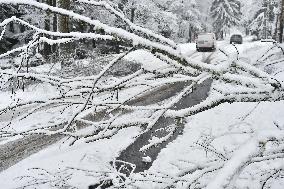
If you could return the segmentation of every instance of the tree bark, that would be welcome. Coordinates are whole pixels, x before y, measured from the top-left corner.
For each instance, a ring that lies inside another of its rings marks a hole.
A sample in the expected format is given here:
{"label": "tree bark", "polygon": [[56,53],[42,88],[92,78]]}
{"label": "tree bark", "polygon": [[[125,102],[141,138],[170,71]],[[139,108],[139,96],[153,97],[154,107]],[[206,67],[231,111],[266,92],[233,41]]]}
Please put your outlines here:
{"label": "tree bark", "polygon": [[189,36],[188,42],[191,43],[192,41],[192,27],[190,23],[189,22],[189,27],[188,38]]}
{"label": "tree bark", "polygon": [[135,10],[136,10],[133,6],[131,9],[131,19],[130,19],[133,24],[134,22],[135,14]]}
{"label": "tree bark", "polygon": [[[57,22],[58,24],[57,19],[57,14],[53,14],[52,28],[54,32],[57,32]],[[52,46],[52,52],[54,57],[58,57],[57,50],[57,45],[55,44],[53,45]],[[57,0],[52,0],[52,5],[53,7],[57,7]],[[54,38],[55,40],[55,37]]]}
{"label": "tree bark", "polygon": [[[59,32],[65,33],[69,33],[70,32],[69,27],[69,18],[68,16],[60,15],[58,17],[58,28]],[[58,7],[68,10],[70,9],[70,0],[58,0]]]}
{"label": "tree bark", "polygon": [[276,17],[275,27],[273,35],[273,39],[277,40],[277,36],[278,38],[277,34],[278,30],[279,18],[279,14],[277,14]]}
{"label": "tree bark", "polygon": [[[60,52],[60,56],[62,59],[62,67],[65,67],[69,65],[70,63],[71,44],[69,43],[59,44]],[[69,33],[70,31],[70,21],[68,16],[62,15],[58,15],[58,21],[57,28],[59,32],[64,33]],[[70,10],[70,0],[58,0],[57,2],[58,7],[68,10]]]}
{"label": "tree bark", "polygon": [[[50,31],[51,29],[50,10],[49,12],[47,9],[46,14],[44,25],[45,30]],[[51,46],[49,44],[45,43],[44,42],[43,55],[46,58],[44,59],[48,59],[48,57],[51,53]],[[52,0],[45,0],[45,3],[48,5],[52,5]]]}
{"label": "tree bark", "polygon": [[[53,31],[56,32],[57,30],[57,16],[58,15],[54,14],[53,19],[53,24],[52,22],[53,27]],[[56,7],[57,5],[57,0],[52,0],[52,6]]]}
{"label": "tree bark", "polygon": [[282,0],[281,3],[281,7],[280,11],[281,9],[280,17],[279,32],[279,42],[282,43],[283,41],[283,30],[284,22],[283,24],[284,20],[284,0]]}

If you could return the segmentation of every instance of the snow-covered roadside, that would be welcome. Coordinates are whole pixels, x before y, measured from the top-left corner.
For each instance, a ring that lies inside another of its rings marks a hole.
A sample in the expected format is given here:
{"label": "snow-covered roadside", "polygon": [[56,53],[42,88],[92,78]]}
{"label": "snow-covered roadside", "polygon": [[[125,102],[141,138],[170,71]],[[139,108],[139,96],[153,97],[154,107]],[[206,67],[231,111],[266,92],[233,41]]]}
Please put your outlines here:
{"label": "snow-covered roadside", "polygon": [[[63,122],[72,116],[78,106],[79,105],[68,106],[64,106],[53,107],[52,104],[38,110],[41,110],[27,116],[24,115],[24,119],[22,119],[21,114],[26,113],[33,110],[33,107],[29,107],[29,110],[21,110],[21,112],[14,111],[13,114],[8,114],[3,111],[0,115],[1,128],[7,125],[15,131],[23,131],[38,128],[47,125],[59,123]],[[47,83],[35,83],[27,86],[24,91],[21,89],[16,90],[12,93],[9,91],[1,91],[0,96],[0,110],[4,109],[9,106],[15,105],[21,103],[28,103],[31,101],[46,101],[49,99],[60,98],[62,90],[60,87]],[[148,52],[144,51],[136,51],[125,58],[138,63],[145,69],[150,71],[154,70],[171,69],[168,65],[156,58]],[[138,86],[134,86],[121,90],[119,94],[119,101],[122,102],[130,97],[130,96],[135,95],[144,90],[151,87],[151,81],[148,81],[148,86],[143,85],[145,78],[137,76],[136,81]],[[43,65],[32,68],[30,71],[36,74],[53,72],[55,69],[59,69],[59,65]],[[120,81],[120,78],[110,77],[104,77],[97,85],[114,85]],[[110,98],[111,94],[107,93],[103,93],[92,103],[100,103],[100,102]],[[68,100],[76,102],[86,101],[82,95],[81,100],[79,97],[69,98]],[[80,76],[75,78],[74,77],[75,82],[72,83],[74,89],[78,83],[79,86],[80,81]],[[90,79],[83,82],[85,86],[92,86],[92,80]],[[3,83],[0,87],[2,88],[6,88],[6,81],[2,78]],[[89,111],[83,113],[79,117],[86,115]],[[69,94],[67,88],[67,94],[73,95],[72,90]],[[55,115],[56,112],[63,112],[59,115]],[[11,70],[5,70],[6,73],[10,73]],[[141,82],[143,86],[139,86],[139,82]],[[10,123],[11,119],[14,119],[12,124]],[[113,98],[111,96],[110,102]],[[1,144],[4,144],[3,140]],[[76,82],[77,78],[79,81]],[[6,141],[11,141],[11,139]]]}
{"label": "snow-covered roadside", "polygon": [[[226,182],[226,175],[232,174],[225,168],[216,173],[214,170],[219,170],[218,163],[214,165],[214,161],[225,162],[225,160],[232,158],[233,164],[237,167],[237,161],[249,161],[244,156],[253,152],[254,148],[249,148],[250,140],[257,137],[258,133],[266,132],[272,132],[277,133],[279,130],[284,129],[284,101],[278,102],[244,103],[223,104],[210,110],[203,112],[191,117],[187,118],[187,123],[185,127],[184,134],[174,141],[161,151],[153,165],[149,170],[145,172],[146,178],[142,176],[143,183],[136,183],[143,188],[163,188],[172,184],[176,181],[177,176],[183,175],[186,171],[191,171],[194,173],[178,178],[182,181],[176,185],[180,188],[188,188],[187,184],[182,182],[183,178],[194,183],[191,187],[203,187],[212,182],[212,188],[223,185],[222,182]],[[274,159],[276,160],[251,165],[246,168],[233,182],[235,189],[248,188],[252,189],[261,187],[263,183],[263,177],[268,177],[269,173],[278,168],[284,165],[283,159]],[[254,61],[260,59],[262,54],[272,47],[271,43],[254,42],[236,46],[240,52],[239,57]],[[195,184],[194,180],[199,178],[203,174],[203,170],[193,172],[196,168],[208,165],[208,174],[201,179]],[[273,180],[272,188],[279,189],[283,187],[284,179],[278,176],[278,180]],[[226,51],[231,53],[236,52],[233,46],[226,46]],[[277,74],[277,79],[283,82],[284,72]],[[281,64],[279,65],[274,65],[274,71],[284,68]],[[234,152],[243,148],[242,154],[234,154]],[[157,180],[161,180],[161,183],[153,182],[155,175]],[[136,178],[141,179],[139,173]],[[230,171],[233,171],[233,167],[230,167]]]}
{"label": "snow-covered roadside", "polygon": [[196,44],[194,43],[186,43],[184,44],[180,44],[179,47],[181,53],[186,56],[190,56],[191,55],[195,52],[196,52]]}
{"label": "snow-covered roadside", "polygon": [[[28,180],[32,180],[28,176],[34,177],[38,179],[39,184],[35,184],[30,188],[44,188],[49,189],[53,186],[66,186],[70,185],[79,188],[87,188],[89,185],[97,183],[100,175],[106,172],[115,172],[109,164],[119,153],[123,149],[131,143],[132,143],[133,139],[138,133],[140,129],[137,127],[131,127],[120,132],[111,139],[106,139],[91,143],[77,143],[71,147],[63,143],[65,139],[54,144],[48,148],[41,151],[27,158],[6,170],[0,173],[1,188],[10,189],[20,187],[26,185]],[[46,185],[40,183],[46,181]],[[81,171],[77,171],[76,168],[81,169]],[[23,176],[27,176],[26,178],[19,178]],[[85,172],[84,170],[87,170],[91,172]],[[111,173],[106,175],[112,176]],[[34,170],[31,168],[39,168]],[[38,174],[42,173],[42,175]]]}
{"label": "snow-covered roadside", "polygon": [[[175,176],[179,171],[178,167],[189,167],[195,164],[204,165],[210,160],[216,159],[216,155],[209,150],[205,150],[202,146],[206,145],[215,149],[222,154],[230,153],[244,143],[249,138],[252,131],[254,132],[265,129],[275,129],[274,121],[284,126],[283,113],[283,102],[276,102],[274,103],[261,103],[250,115],[246,117],[247,113],[254,109],[256,103],[236,103],[231,105],[225,104],[210,110],[191,117],[187,119],[188,123],[186,126],[184,134],[162,151],[149,172],[163,172]],[[67,178],[65,185],[73,185],[79,188],[86,188],[89,184],[93,184],[97,181],[94,175],[90,176],[87,174],[92,174],[97,171],[110,171],[110,167],[109,163],[118,155],[119,151],[123,149],[133,141],[133,137],[138,134],[139,128],[133,127],[121,131],[111,139],[100,140],[89,144],[77,143],[74,146],[70,147],[58,143],[24,160],[4,171],[0,175],[0,181],[5,180],[4,188],[8,189],[27,184],[27,178],[21,180],[13,178],[18,176],[31,175],[37,178],[50,179],[55,186],[57,179]],[[167,66],[158,61],[153,61],[148,52],[133,52],[132,57],[139,58],[141,62],[152,62],[152,64],[141,65],[150,71],[158,69],[168,69]],[[258,57],[250,49],[255,48],[256,43],[246,45],[244,53],[248,53],[248,56]],[[163,188],[163,185],[154,185],[143,182],[141,188]],[[124,91],[122,99],[136,91],[137,93],[138,88],[132,88],[132,89]],[[94,172],[77,171],[70,169],[66,170],[67,167],[86,169]],[[26,170],[36,167],[46,169],[47,173],[43,170],[28,171]],[[122,119],[131,119],[139,116],[126,116]],[[115,171],[111,170],[109,177],[114,177]],[[213,178],[212,174],[204,183]],[[239,184],[247,185],[248,180]],[[265,51],[267,47],[259,50]],[[41,176],[37,173],[45,173]],[[46,185],[46,189],[52,186]],[[69,179],[68,174],[72,174]],[[39,187],[44,189],[44,186]]]}
{"label": "snow-covered roadside", "polygon": [[[189,169],[195,166],[208,164],[208,162],[218,159],[213,152],[214,149],[221,154],[228,154],[242,146],[254,135],[252,132],[257,133],[264,130],[278,130],[274,123],[277,123],[284,128],[284,102],[277,102],[269,103],[264,102],[259,104],[255,110],[251,114],[247,115],[249,113],[254,109],[257,103],[244,103],[224,104],[213,109],[201,113],[187,119],[187,124],[185,127],[184,134],[161,151],[157,159],[153,164],[148,173],[162,174],[168,174],[174,177],[181,173],[181,170],[185,169]],[[238,180],[237,184],[241,186],[236,188],[257,188],[260,181],[252,177],[250,179]],[[156,184],[151,182],[147,185],[142,184],[144,188],[163,188],[163,185]],[[211,175],[202,185],[213,179],[215,175]],[[266,167],[258,167],[258,172],[265,171]],[[192,179],[199,176],[197,172],[195,175],[191,175]],[[283,160],[279,160],[278,162],[284,164]],[[208,146],[208,150],[203,147]],[[279,183],[278,188],[281,186]]]}
{"label": "snow-covered roadside", "polygon": [[[60,170],[64,170],[67,167],[91,169],[99,174],[104,171],[109,172],[110,167],[109,162],[115,159],[119,152],[124,149],[132,142],[134,137],[139,133],[140,129],[136,127],[130,127],[120,132],[111,139],[100,140],[89,144],[77,143],[73,147],[64,146],[61,141],[40,152],[29,157],[4,171],[0,173],[0,181],[6,180],[5,184],[0,187],[9,188],[19,187],[27,184],[27,180],[13,179],[18,176],[28,176],[26,175],[36,176],[45,171],[39,170],[29,172],[28,169],[35,168],[47,169],[51,174],[44,174],[45,179],[55,179],[63,173],[56,173]],[[74,107],[54,107],[49,110],[39,111],[18,122],[9,123],[11,117],[7,116],[5,121],[3,115],[1,121],[2,126],[9,125],[13,130],[22,131],[60,122],[62,122],[75,112],[76,106]],[[2,92],[1,95],[3,102],[1,105],[3,108],[15,102],[14,98],[18,102],[23,102],[39,97],[43,100],[58,96],[58,89],[52,85],[46,84],[33,84],[24,90],[26,91],[18,90],[11,96],[11,92]],[[155,70],[169,69],[169,66],[145,51],[136,51],[131,54],[127,58],[131,60],[135,59],[136,62],[140,63],[143,68],[150,71]],[[75,172],[68,184],[82,188],[87,188],[88,185],[96,183],[98,180],[92,176],[86,176],[87,172],[78,172],[71,169],[65,172]],[[119,100],[123,101],[133,95],[148,88],[155,81],[147,81],[148,86],[139,86],[127,88],[120,92]],[[125,115],[121,119],[131,120],[134,116],[138,121],[140,117],[145,117],[140,111],[133,114]],[[51,67],[43,65],[33,68],[33,71],[39,73],[48,71]],[[120,79],[116,78],[105,78],[101,81],[110,85],[114,84]],[[0,143],[2,145],[20,137],[14,137]],[[108,99],[109,94],[102,94],[100,100]],[[143,75],[142,78],[136,78],[137,82],[144,82]],[[120,121],[120,119],[116,119],[114,124]],[[46,188],[50,187],[48,182]],[[61,115],[56,115],[59,111]],[[40,184],[40,188],[45,187]],[[85,114],[80,115],[80,117],[84,116]],[[93,110],[91,109],[85,113]],[[54,173],[56,175],[50,176]]]}
{"label": "snow-covered roadside", "polygon": [[[4,82],[0,84],[0,110],[2,110],[9,106],[11,106],[22,103],[26,102],[35,101],[44,101],[59,95],[59,92],[56,87],[49,84],[43,83],[39,83],[27,85],[24,90],[20,89],[18,90],[14,90],[12,94],[11,91],[5,89],[12,86],[7,86],[7,76],[3,75],[1,81]],[[56,122],[56,119],[50,119],[53,117],[55,118],[52,111],[50,112],[46,111],[48,112],[36,114],[30,117],[31,119],[20,123],[20,127],[18,127],[19,131],[22,130],[30,129],[30,123],[33,123],[33,126],[41,126],[52,122]],[[3,127],[11,126],[11,119],[21,115],[24,111],[25,113],[28,111],[27,109],[21,112],[16,111],[12,111],[14,112],[10,114],[6,114],[3,112],[1,112],[0,117],[0,128],[5,128]],[[21,136],[16,136],[10,138],[6,140],[2,139],[0,143],[2,145],[8,142],[21,138]],[[48,66],[43,65],[36,68],[39,71],[49,70]],[[4,70],[8,72],[10,70]]]}

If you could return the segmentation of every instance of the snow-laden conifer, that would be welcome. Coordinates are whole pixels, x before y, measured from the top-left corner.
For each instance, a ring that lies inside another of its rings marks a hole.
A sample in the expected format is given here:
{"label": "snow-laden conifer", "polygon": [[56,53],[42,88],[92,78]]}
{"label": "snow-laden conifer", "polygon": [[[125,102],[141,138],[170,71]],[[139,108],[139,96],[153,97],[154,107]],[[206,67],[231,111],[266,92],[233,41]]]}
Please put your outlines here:
{"label": "snow-laden conifer", "polygon": [[236,25],[240,22],[241,15],[241,4],[239,0],[214,0],[212,3],[210,10],[213,18],[213,27],[218,34],[219,38],[223,38],[226,33],[227,33],[229,28]]}

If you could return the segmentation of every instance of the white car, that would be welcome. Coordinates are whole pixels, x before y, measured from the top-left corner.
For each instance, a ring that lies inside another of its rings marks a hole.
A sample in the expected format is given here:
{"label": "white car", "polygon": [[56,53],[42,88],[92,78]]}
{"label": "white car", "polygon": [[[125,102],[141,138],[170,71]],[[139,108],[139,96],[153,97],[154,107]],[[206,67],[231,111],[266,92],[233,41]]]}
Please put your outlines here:
{"label": "white car", "polygon": [[265,39],[261,39],[261,42],[270,42],[275,43],[277,42],[273,39],[271,38],[267,38]]}
{"label": "white car", "polygon": [[203,33],[199,34],[196,40],[196,48],[198,52],[203,51],[215,51],[216,49],[216,38],[214,33]]}

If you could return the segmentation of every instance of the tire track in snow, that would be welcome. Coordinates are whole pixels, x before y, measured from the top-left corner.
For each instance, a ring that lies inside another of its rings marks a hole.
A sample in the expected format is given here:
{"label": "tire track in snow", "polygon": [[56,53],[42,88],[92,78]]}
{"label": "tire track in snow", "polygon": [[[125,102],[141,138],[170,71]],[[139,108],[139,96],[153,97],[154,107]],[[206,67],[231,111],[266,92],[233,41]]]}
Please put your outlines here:
{"label": "tire track in snow", "polygon": [[[128,162],[136,165],[136,168],[134,172],[142,172],[149,169],[152,165],[153,162],[157,157],[160,151],[167,146],[170,142],[174,141],[177,137],[183,133],[185,123],[180,123],[173,119],[174,118],[169,118],[161,117],[153,127],[151,130],[141,135],[129,146],[123,151],[121,153],[117,160]],[[195,91],[182,99],[177,103],[175,104],[173,109],[181,109],[195,105],[206,99],[208,95],[212,81],[208,80],[201,85],[199,85]],[[176,129],[172,136],[166,141],[162,143],[150,148],[144,152],[139,150],[143,147],[148,144],[150,139],[154,137],[158,137],[160,138],[165,136],[170,133],[164,128],[169,127],[174,124],[178,125]],[[184,83],[183,84],[175,85],[173,88],[172,86],[173,94],[179,92],[187,85],[190,83]],[[151,157],[151,162],[144,162],[141,160],[145,157]],[[126,174],[129,174],[128,170],[122,171]],[[119,168],[121,164],[119,164],[117,168]]]}
{"label": "tire track in snow", "polygon": [[[136,165],[136,168],[134,172],[142,172],[149,169],[152,165],[153,162],[157,157],[160,151],[167,146],[170,142],[174,141],[177,137],[183,133],[185,123],[180,123],[172,118],[161,117],[149,132],[144,133],[136,138],[136,140],[123,151],[121,152],[119,158],[118,156],[116,160],[128,162]],[[207,80],[202,84],[198,86],[196,90],[192,93],[182,98],[179,102],[174,105],[173,109],[181,109],[195,105],[206,99],[208,95],[212,82],[211,80]],[[170,133],[164,128],[169,127],[174,124],[178,126],[171,137],[166,141],[151,148],[143,152],[140,151],[141,148],[149,143],[149,140],[154,137],[158,137],[160,138],[165,136]],[[180,83],[173,85],[167,86],[168,91],[160,90],[163,96],[172,96],[181,91],[186,86],[191,84],[191,81],[186,83]],[[212,55],[215,53],[213,52],[206,57],[207,53],[194,53],[190,56],[193,58],[202,58],[206,63],[210,63]],[[125,167],[120,170],[127,175],[131,172],[130,167]],[[149,96],[147,99],[149,102],[149,97],[153,104],[157,99]],[[142,161],[143,157],[144,159],[148,159],[144,157],[150,157],[151,161],[147,162]],[[122,163],[117,163],[117,169],[121,168],[121,166],[126,166]]]}
{"label": "tire track in snow", "polygon": [[32,135],[30,136],[26,136],[26,137],[9,142],[4,145],[0,145],[0,172],[1,172],[6,169],[24,159],[35,153],[36,153],[50,145],[51,145],[63,138],[63,136],[61,135],[46,136],[42,135]]}

